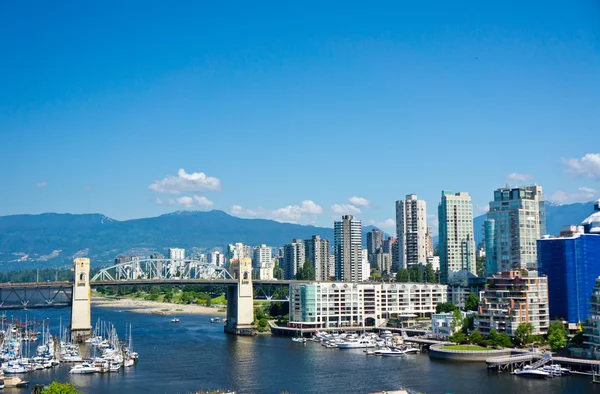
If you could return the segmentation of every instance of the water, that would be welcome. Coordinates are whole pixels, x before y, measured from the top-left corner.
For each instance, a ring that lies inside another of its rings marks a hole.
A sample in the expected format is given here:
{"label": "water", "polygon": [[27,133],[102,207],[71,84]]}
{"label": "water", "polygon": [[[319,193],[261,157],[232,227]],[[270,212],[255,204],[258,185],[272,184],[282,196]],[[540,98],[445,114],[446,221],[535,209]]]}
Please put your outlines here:
{"label": "water", "polygon": [[[141,355],[138,364],[121,372],[89,375],[68,375],[69,363],[50,370],[32,372],[22,377],[32,383],[48,383],[53,380],[71,382],[85,393],[188,393],[194,390],[222,388],[235,390],[239,393],[278,393],[285,391],[296,393],[363,393],[404,388],[412,392],[435,393],[484,393],[488,394],[523,393],[600,393],[600,385],[592,385],[590,376],[574,376],[542,380],[533,380],[504,373],[488,372],[482,363],[454,363],[430,360],[426,354],[414,355],[403,358],[365,356],[362,350],[327,349],[315,343],[295,344],[289,338],[269,337],[237,337],[224,334],[222,324],[210,324],[210,316],[180,315],[181,323],[173,324],[168,316],[137,314],[105,308],[93,308],[93,321],[99,318],[114,323],[124,339],[126,322],[133,325],[134,348]],[[63,316],[63,322],[69,318],[69,309],[7,312],[7,317],[49,319],[53,333],[58,333],[59,316]],[[16,392],[13,388],[4,392]]]}

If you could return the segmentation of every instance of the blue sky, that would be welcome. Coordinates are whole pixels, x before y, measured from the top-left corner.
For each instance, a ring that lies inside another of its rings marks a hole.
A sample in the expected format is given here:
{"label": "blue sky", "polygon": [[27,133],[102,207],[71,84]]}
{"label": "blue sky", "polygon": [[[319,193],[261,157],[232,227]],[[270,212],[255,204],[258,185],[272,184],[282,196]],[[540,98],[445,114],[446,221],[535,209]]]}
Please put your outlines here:
{"label": "blue sky", "polygon": [[4,2],[0,3],[0,175],[0,215],[48,212],[100,212],[117,219],[153,216],[179,209],[219,209],[245,217],[260,217],[330,226],[342,212],[354,213],[366,223],[382,224],[388,232],[394,216],[394,201],[414,192],[427,201],[433,222],[442,188],[471,193],[476,215],[484,212],[495,188],[509,184],[539,183],[549,199],[562,203],[599,198],[600,182],[600,4],[595,0],[575,2],[511,1],[444,1],[347,3],[299,2],[228,3],[131,1],[125,2]]}

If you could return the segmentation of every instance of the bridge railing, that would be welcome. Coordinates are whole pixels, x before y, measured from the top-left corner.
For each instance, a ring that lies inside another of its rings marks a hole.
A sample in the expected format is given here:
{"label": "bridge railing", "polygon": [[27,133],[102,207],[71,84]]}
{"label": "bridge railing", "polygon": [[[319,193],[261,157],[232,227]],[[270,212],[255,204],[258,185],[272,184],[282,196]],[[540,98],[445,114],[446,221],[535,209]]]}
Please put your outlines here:
{"label": "bridge railing", "polygon": [[120,263],[109,267],[102,268],[91,280],[92,282],[99,281],[134,281],[140,279],[155,279],[159,280],[178,279],[234,279],[227,269],[198,260],[182,259],[138,259],[127,262]]}

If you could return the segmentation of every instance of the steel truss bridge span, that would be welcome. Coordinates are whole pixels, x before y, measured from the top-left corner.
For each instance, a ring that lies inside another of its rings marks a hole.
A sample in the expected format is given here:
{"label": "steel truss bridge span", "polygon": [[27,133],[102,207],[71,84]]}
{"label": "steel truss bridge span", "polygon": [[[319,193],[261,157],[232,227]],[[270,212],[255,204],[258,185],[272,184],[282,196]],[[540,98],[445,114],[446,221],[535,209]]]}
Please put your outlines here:
{"label": "steel truss bridge span", "polygon": [[190,259],[136,259],[131,261],[117,264],[109,267],[102,268],[97,274],[92,277],[91,282],[102,281],[114,281],[159,280],[184,280],[188,279],[213,280],[221,280],[234,279],[232,275],[224,268],[198,260]]}

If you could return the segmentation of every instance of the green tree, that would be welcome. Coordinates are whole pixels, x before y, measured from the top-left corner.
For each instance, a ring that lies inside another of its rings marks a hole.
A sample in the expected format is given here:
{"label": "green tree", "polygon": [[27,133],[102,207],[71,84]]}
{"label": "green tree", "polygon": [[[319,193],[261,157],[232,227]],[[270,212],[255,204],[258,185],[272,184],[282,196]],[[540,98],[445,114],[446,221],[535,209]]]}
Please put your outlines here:
{"label": "green tree", "polygon": [[283,270],[280,266],[278,261],[276,261],[274,266],[274,270],[273,274],[275,279],[282,280],[283,278]]}
{"label": "green tree", "polygon": [[487,341],[490,345],[495,346],[501,346],[501,339],[496,329],[492,329],[487,337]]}
{"label": "green tree", "polygon": [[497,345],[500,346],[507,348],[513,347],[513,344],[511,339],[509,335],[505,332],[501,332],[498,336],[498,341]]}
{"label": "green tree", "polygon": [[465,309],[468,310],[473,311],[477,311],[478,309],[479,304],[479,300],[478,296],[474,293],[470,293],[465,302]]}
{"label": "green tree", "polygon": [[459,329],[462,327],[463,319],[460,310],[457,309],[453,311],[453,317],[452,321],[450,325],[451,330],[454,331]]}
{"label": "green tree", "polygon": [[259,320],[257,325],[257,329],[259,332],[263,332],[268,331],[269,328],[267,319],[263,317]]}
{"label": "green tree", "polygon": [[584,344],[583,343],[585,339],[583,332],[577,332],[579,333],[575,334],[571,340],[571,342],[575,344],[580,346]]}
{"label": "green tree", "polygon": [[467,336],[463,333],[461,331],[457,331],[459,332],[456,332],[449,337],[449,339],[451,342],[458,343],[467,339]]}
{"label": "green tree", "polygon": [[185,304],[189,304],[193,302],[194,301],[194,297],[193,293],[189,292],[183,292],[180,301],[181,299],[181,303]]}
{"label": "green tree", "polygon": [[301,280],[314,281],[315,279],[315,271],[310,259],[306,258],[304,263],[302,267],[299,268],[297,272],[296,277],[297,280]]}
{"label": "green tree", "polygon": [[72,385],[68,383],[64,383],[52,382],[48,387],[42,389],[41,393],[44,394],[80,394],[81,392]]}
{"label": "green tree", "polygon": [[411,282],[415,282],[419,283],[423,282],[423,274],[424,272],[422,266],[419,264],[415,264],[411,266],[410,266],[408,270],[409,270],[409,281]]}
{"label": "green tree", "polygon": [[534,339],[533,334],[533,325],[530,323],[521,323],[517,328],[514,336],[515,342],[519,345],[526,345],[532,343]]}
{"label": "green tree", "polygon": [[396,282],[399,282],[404,283],[409,282],[410,278],[409,277],[409,273],[407,269],[399,269],[396,274]]}
{"label": "green tree", "polygon": [[428,262],[425,268],[425,278],[427,283],[435,283],[436,281],[435,271],[434,271],[432,263]]}
{"label": "green tree", "polygon": [[436,313],[446,313],[453,312],[458,309],[457,308],[452,302],[447,302],[443,303],[440,303],[436,305]]}
{"label": "green tree", "polygon": [[474,330],[470,335],[469,338],[470,342],[476,344],[482,341],[483,340],[483,336],[478,330]]}
{"label": "green tree", "polygon": [[466,316],[463,321],[462,329],[463,333],[467,334],[470,331],[474,329],[474,316]]}
{"label": "green tree", "polygon": [[476,260],[476,270],[477,276],[481,277],[485,277],[486,276],[485,267],[485,262],[486,258],[484,257],[477,257]]}
{"label": "green tree", "polygon": [[172,302],[173,297],[173,293],[169,292],[164,295],[163,302],[170,302],[168,303]]}
{"label": "green tree", "polygon": [[556,321],[551,322],[548,331],[548,342],[552,349],[552,350],[556,351],[564,348],[567,344],[567,335],[568,333],[561,321],[556,320]]}

